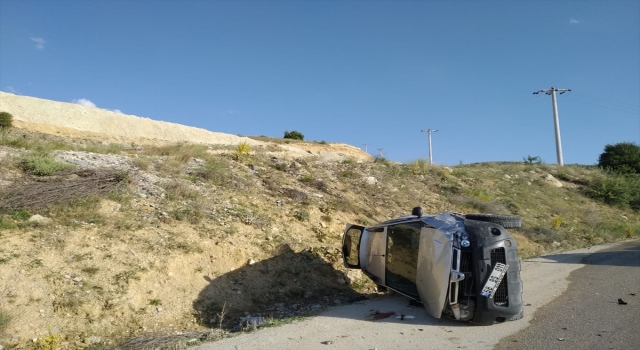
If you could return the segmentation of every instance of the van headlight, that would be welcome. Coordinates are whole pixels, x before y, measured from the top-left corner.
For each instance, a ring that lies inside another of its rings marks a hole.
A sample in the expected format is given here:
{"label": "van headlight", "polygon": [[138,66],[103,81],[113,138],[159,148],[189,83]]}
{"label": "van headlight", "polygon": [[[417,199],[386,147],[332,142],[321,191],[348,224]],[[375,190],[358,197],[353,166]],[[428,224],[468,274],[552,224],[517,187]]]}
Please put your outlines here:
{"label": "van headlight", "polygon": [[470,246],[470,241],[466,239],[463,239],[460,243],[463,248],[466,248]]}

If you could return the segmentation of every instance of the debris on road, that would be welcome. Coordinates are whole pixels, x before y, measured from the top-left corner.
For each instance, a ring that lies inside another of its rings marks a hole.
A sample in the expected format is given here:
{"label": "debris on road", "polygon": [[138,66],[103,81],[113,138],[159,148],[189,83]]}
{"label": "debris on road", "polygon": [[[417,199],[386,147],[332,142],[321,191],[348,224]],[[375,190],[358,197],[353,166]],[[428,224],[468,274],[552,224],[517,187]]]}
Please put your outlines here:
{"label": "debris on road", "polygon": [[415,316],[408,315],[402,314],[397,316],[396,317],[396,318],[401,320],[410,319],[415,319]]}
{"label": "debris on road", "polygon": [[618,300],[618,304],[621,305],[627,305],[628,303],[623,300],[624,299],[619,298]]}
{"label": "debris on road", "polygon": [[374,310],[368,317],[368,319],[371,321],[375,321],[383,319],[388,318],[396,314],[394,311],[391,311],[382,313],[378,310]]}

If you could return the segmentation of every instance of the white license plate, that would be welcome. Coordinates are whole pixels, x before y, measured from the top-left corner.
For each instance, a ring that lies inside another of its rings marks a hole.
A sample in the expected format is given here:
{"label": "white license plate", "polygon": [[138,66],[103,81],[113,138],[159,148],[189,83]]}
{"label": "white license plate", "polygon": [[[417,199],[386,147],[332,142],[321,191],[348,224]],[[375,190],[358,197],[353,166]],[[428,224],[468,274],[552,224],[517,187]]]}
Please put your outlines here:
{"label": "white license plate", "polygon": [[508,265],[500,263],[496,263],[491,273],[480,294],[488,298],[492,298],[496,290],[503,278],[508,268]]}

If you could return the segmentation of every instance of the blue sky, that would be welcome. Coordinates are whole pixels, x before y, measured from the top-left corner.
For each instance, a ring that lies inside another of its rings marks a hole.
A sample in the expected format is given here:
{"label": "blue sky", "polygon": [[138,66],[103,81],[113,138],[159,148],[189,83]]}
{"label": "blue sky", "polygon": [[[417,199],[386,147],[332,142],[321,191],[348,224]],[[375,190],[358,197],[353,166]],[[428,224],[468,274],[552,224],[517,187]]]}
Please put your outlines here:
{"label": "blue sky", "polygon": [[231,134],[282,137],[285,131],[298,130],[309,140],[350,143],[378,155],[378,148],[390,160],[405,162],[428,157],[427,135],[422,129],[439,129],[432,136],[434,163],[450,165],[489,161],[519,161],[528,156],[539,156],[547,163],[556,163],[556,156],[551,97],[531,93],[554,86],[573,90],[558,97],[564,164],[595,164],[605,145],[627,141],[640,143],[640,1],[168,1],[162,0],[63,1],[0,0],[0,91],[64,102],[91,103],[97,107]]}

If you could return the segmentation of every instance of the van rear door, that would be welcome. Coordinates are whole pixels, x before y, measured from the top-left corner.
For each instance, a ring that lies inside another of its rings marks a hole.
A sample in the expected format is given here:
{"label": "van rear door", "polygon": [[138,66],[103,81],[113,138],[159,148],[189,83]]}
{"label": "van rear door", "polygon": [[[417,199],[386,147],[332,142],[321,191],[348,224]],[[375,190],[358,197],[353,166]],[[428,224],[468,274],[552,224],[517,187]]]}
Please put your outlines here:
{"label": "van rear door", "polygon": [[362,237],[365,228],[362,226],[347,223],[345,231],[343,237],[342,248],[343,260],[345,267],[355,269],[361,269],[360,258],[360,249]]}

